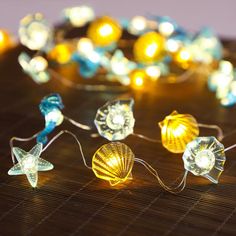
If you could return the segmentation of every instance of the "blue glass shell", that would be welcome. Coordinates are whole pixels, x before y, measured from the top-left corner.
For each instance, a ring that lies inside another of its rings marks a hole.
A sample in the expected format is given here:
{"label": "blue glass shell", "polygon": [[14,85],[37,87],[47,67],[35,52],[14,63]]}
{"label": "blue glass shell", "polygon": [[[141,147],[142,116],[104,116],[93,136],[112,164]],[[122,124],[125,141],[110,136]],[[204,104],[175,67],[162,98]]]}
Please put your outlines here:
{"label": "blue glass shell", "polygon": [[57,109],[62,110],[64,107],[61,96],[59,94],[55,93],[46,96],[42,99],[40,105],[39,103],[39,108],[42,114],[45,115],[52,111],[52,110]]}

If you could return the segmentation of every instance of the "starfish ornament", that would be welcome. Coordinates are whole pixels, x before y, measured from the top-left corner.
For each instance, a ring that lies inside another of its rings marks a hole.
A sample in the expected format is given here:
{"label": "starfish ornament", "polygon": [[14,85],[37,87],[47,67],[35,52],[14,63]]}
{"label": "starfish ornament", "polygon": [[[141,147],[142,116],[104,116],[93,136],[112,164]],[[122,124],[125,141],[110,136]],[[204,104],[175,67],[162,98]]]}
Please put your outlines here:
{"label": "starfish ornament", "polygon": [[18,162],[18,163],[13,166],[8,172],[9,175],[20,175],[25,174],[29,182],[34,189],[37,185],[38,179],[38,171],[47,171],[53,169],[53,165],[49,162],[41,158],[40,159],[41,152],[42,154],[43,145],[42,143],[38,143],[28,152],[27,152],[17,147],[13,147],[13,149],[12,150]]}

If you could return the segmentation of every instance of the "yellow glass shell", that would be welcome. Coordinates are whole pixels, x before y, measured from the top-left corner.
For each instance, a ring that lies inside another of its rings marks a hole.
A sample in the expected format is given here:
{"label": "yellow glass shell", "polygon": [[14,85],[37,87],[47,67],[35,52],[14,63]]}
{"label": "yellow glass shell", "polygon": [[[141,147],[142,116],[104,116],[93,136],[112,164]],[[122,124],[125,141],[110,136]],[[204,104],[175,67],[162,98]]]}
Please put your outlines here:
{"label": "yellow glass shell", "polygon": [[59,63],[60,64],[64,64],[69,62],[70,61],[73,50],[72,46],[66,43],[59,43],[61,44],[57,44],[48,54],[48,57],[52,60],[53,60]]}
{"label": "yellow glass shell", "polygon": [[184,69],[188,69],[190,67],[192,60],[192,55],[190,51],[184,48],[180,49],[174,56],[174,60],[176,63],[177,64]]}
{"label": "yellow glass shell", "polygon": [[13,41],[10,35],[7,31],[3,30],[0,29],[0,53],[3,53],[4,52],[13,46]]}
{"label": "yellow glass shell", "polygon": [[104,17],[101,17],[92,22],[89,27],[87,33],[88,38],[90,38],[96,46],[107,46],[118,41],[120,38],[122,34],[122,30],[120,24],[115,20],[114,19],[107,16],[102,16]]}
{"label": "yellow glass shell", "polygon": [[107,144],[106,144],[99,148],[95,153],[92,160],[92,169],[96,176],[97,177],[101,179],[109,181],[109,183],[113,186],[124,182],[128,179],[132,179],[132,175],[131,172],[133,167],[134,161],[134,154],[130,148],[126,145],[120,142],[112,142]]}
{"label": "yellow glass shell", "polygon": [[129,74],[130,82],[131,87],[135,89],[141,89],[146,85],[148,80],[150,79],[149,77],[144,69],[136,69],[134,70]]}
{"label": "yellow glass shell", "polygon": [[165,39],[159,33],[155,32],[149,32],[139,37],[136,41],[133,48],[134,56],[137,62],[144,63],[144,64],[153,63],[157,61],[158,59],[162,57],[165,46]]}
{"label": "yellow glass shell", "polygon": [[180,114],[176,111],[173,111],[170,115],[166,116],[164,120],[158,123],[161,129],[162,143],[165,148],[171,152],[176,153],[183,153],[185,150],[187,144],[195,139],[199,134],[199,129],[198,124],[196,120],[192,115],[188,114]]}

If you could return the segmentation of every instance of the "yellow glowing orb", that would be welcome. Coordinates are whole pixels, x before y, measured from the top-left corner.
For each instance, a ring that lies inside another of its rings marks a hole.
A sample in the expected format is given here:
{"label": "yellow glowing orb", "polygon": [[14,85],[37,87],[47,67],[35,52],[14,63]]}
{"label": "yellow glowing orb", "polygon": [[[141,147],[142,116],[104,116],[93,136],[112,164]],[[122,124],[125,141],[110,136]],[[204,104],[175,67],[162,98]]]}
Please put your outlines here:
{"label": "yellow glowing orb", "polygon": [[13,41],[9,33],[4,30],[1,30],[0,28],[0,53],[3,53],[4,52],[13,46]]}
{"label": "yellow glowing orb", "polygon": [[99,148],[95,153],[92,160],[92,169],[96,176],[101,179],[109,181],[112,186],[122,183],[129,179],[133,179],[132,178],[131,172],[133,167],[134,161],[134,155],[131,149],[126,145],[122,143],[118,142],[113,142],[106,144]]}
{"label": "yellow glowing orb", "polygon": [[134,70],[129,74],[130,82],[131,87],[135,89],[141,89],[146,85],[148,80],[150,79],[149,77],[144,69],[136,69]]}
{"label": "yellow glowing orb", "polygon": [[150,63],[152,63],[156,61],[160,58],[161,58],[164,50],[165,44],[165,40],[159,33],[155,32],[149,32],[143,35],[138,38],[134,45],[134,56],[137,61],[145,64]]}
{"label": "yellow glowing orb", "polygon": [[192,115],[188,114],[180,114],[176,111],[175,111],[170,114],[171,115],[166,116],[164,120],[162,122],[158,122],[161,129],[162,143],[165,148],[171,152],[176,153],[183,153],[185,150],[187,144],[195,139],[199,134],[199,129],[198,124],[196,120]]}
{"label": "yellow glowing orb", "polygon": [[88,38],[90,38],[93,42],[95,44],[98,46],[107,46],[118,41],[120,39],[122,32],[122,30],[120,24],[115,20],[107,16],[103,16],[103,17],[97,19],[93,22],[91,24],[88,29],[87,34]]}
{"label": "yellow glowing orb", "polygon": [[181,49],[176,53],[174,57],[174,61],[180,66],[185,69],[189,68],[190,64],[191,66],[192,57],[191,53],[188,49],[184,48]]}
{"label": "yellow glowing orb", "polygon": [[62,43],[58,44],[50,51],[48,55],[49,59],[50,59],[59,63],[60,64],[64,64],[69,62],[70,61],[73,50],[72,46],[66,43]]}

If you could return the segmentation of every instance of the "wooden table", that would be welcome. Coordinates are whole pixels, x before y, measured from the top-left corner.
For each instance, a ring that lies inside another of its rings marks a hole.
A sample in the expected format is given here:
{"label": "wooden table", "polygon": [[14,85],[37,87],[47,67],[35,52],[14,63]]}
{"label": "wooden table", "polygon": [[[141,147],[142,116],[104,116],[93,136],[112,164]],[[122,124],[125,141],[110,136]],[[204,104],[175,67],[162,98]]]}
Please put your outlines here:
{"label": "wooden table", "polygon": [[[211,184],[208,180],[189,174],[186,189],[178,195],[173,195],[166,192],[160,187],[155,179],[139,164],[135,164],[133,171],[133,181],[128,182],[120,187],[110,187],[107,182],[97,179],[92,172],[84,167],[76,144],[70,136],[64,135],[52,145],[41,157],[54,163],[55,169],[49,172],[39,172],[39,181],[37,189],[32,189],[25,176],[8,176],[7,171],[12,165],[8,140],[13,136],[28,137],[43,128],[44,120],[39,111],[38,105],[42,97],[52,92],[60,92],[66,107],[63,113],[84,124],[93,125],[93,121],[97,108],[118,95],[113,93],[100,93],[79,91],[67,88],[54,79],[44,85],[37,85],[22,72],[17,62],[17,56],[23,48],[19,47],[2,56],[0,64],[1,85],[0,100],[0,155],[1,159],[0,172],[0,235],[125,235],[162,235],[185,236],[236,235],[236,149],[227,153],[227,160],[223,174],[218,185]],[[143,92],[130,92],[122,97],[134,96],[135,102],[134,114],[136,119],[135,132],[157,138],[161,137],[157,123],[173,110],[177,110],[181,113],[189,113],[196,117],[200,123],[215,124],[221,126],[226,134],[230,134],[236,127],[236,111],[235,107],[228,109],[221,107],[214,94],[208,91],[204,78],[196,77],[185,83],[176,85],[159,85],[154,89]],[[157,169],[164,180],[168,183],[174,183],[181,175],[183,171],[183,164],[181,156],[169,153],[161,145],[152,143],[130,136],[123,142],[129,145],[137,157],[145,159]],[[90,164],[93,154],[99,146],[108,142],[102,138],[91,139],[89,132],[80,130],[65,122],[54,134],[63,129],[71,130],[77,135],[82,143],[87,158]],[[226,147],[236,142],[236,131],[222,141]],[[23,143],[16,144],[26,150],[33,146],[34,142]],[[214,131],[202,129],[201,135],[215,135]]]}

